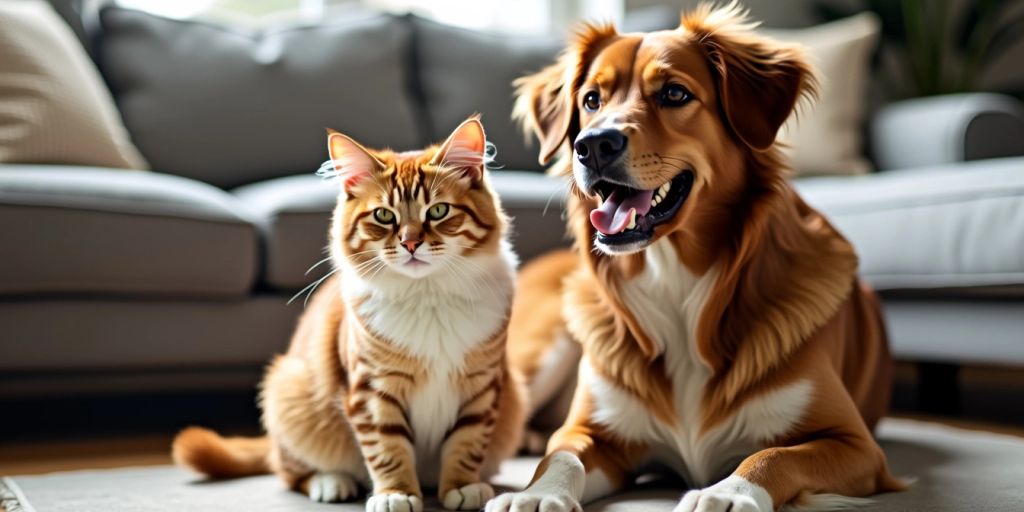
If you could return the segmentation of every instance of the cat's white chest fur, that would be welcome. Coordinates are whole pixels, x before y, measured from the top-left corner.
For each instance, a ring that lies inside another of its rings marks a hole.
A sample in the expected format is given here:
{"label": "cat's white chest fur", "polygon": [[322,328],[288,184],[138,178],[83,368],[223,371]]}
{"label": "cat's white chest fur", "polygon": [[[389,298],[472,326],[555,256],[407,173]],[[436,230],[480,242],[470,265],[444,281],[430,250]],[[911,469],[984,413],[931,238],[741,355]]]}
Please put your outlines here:
{"label": "cat's white chest fur", "polygon": [[[415,439],[417,469],[422,485],[435,485],[440,461],[440,449],[445,435],[457,420],[461,398],[453,378],[462,370],[466,355],[478,345],[491,339],[495,333],[506,326],[513,292],[516,257],[504,243],[498,255],[478,256],[456,270],[457,274],[441,270],[419,279],[396,275],[375,280],[371,283],[356,279],[356,284],[343,291],[349,298],[361,300],[358,313],[372,330],[420,361],[428,373],[426,382],[416,382],[416,389],[409,399],[409,416]],[[346,277],[346,286],[353,282]]]}
{"label": "cat's white chest fur", "polygon": [[801,381],[775,389],[748,401],[732,416],[706,433],[701,434],[701,398],[710,372],[700,360],[694,339],[698,318],[717,276],[714,269],[701,276],[694,276],[682,265],[670,243],[663,239],[646,249],[645,270],[620,288],[626,303],[644,330],[664,356],[666,370],[672,382],[677,421],[676,425],[668,425],[660,421],[636,398],[592,370],[586,360],[581,368],[593,391],[596,405],[592,418],[624,438],[645,442],[651,446],[654,459],[671,467],[695,486],[704,486],[722,477],[744,457],[763,447],[770,439],[787,431],[798,421],[811,400],[811,382]]}

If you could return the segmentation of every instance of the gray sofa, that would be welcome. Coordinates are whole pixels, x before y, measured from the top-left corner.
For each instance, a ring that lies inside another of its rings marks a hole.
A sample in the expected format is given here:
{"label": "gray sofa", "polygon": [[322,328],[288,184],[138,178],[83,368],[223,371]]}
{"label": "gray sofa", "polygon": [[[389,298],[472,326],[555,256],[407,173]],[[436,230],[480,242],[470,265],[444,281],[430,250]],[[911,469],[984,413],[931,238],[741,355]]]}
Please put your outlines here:
{"label": "gray sofa", "polygon": [[[471,112],[481,112],[501,166],[492,177],[514,222],[514,245],[524,260],[566,242],[561,214],[563,184],[544,175],[510,119],[512,79],[547,63],[562,45],[558,40],[501,37],[451,28],[415,17],[351,11],[319,26],[274,29],[254,37],[203,24],[168,20],[125,9],[107,7],[92,23],[87,41],[135,142],[154,169],[148,172],[62,166],[0,164],[0,395],[252,387],[269,355],[284,349],[303,301],[286,301],[321,275],[325,265],[306,272],[322,258],[328,216],[338,191],[312,174],[324,157],[323,127],[335,127],[370,145],[411,149],[438,139]],[[944,364],[1024,364],[1024,125],[1024,106],[1009,98],[995,95],[964,95],[895,103],[874,114],[870,128],[878,173],[859,177],[799,179],[796,185],[811,204],[827,213],[860,250],[862,274],[883,293],[895,355],[904,360]]]}

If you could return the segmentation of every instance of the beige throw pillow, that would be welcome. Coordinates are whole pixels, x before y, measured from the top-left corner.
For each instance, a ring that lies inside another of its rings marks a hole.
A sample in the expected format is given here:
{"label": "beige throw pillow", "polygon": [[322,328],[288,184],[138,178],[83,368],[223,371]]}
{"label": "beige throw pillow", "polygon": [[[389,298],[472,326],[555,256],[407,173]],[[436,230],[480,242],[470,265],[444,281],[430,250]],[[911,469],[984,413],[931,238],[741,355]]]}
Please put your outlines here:
{"label": "beige throw pillow", "polygon": [[871,58],[879,37],[881,25],[875,13],[866,12],[848,18],[810,28],[797,30],[763,29],[761,33],[780,40],[798,43],[806,47],[813,62],[819,73],[820,83],[819,100],[812,105],[802,105],[798,117],[790,119],[780,132],[780,139],[790,145],[787,151],[797,175],[853,175],[871,172],[871,165],[864,155],[863,125]]}
{"label": "beige throw pillow", "polygon": [[145,161],[131,142],[110,94],[97,70],[70,29],[47,2],[40,0],[0,0],[0,163],[37,163],[86,165],[121,168],[142,169],[146,167]]}

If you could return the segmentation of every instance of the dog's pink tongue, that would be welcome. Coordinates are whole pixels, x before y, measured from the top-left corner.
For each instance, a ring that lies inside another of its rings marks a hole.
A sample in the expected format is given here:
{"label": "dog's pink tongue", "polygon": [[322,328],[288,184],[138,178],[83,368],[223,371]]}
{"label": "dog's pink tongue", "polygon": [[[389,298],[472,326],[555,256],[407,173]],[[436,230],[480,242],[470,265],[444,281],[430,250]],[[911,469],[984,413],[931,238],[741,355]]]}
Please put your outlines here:
{"label": "dog's pink tongue", "polygon": [[641,190],[633,191],[623,188],[615,188],[605,201],[598,208],[591,211],[590,216],[591,223],[597,230],[606,235],[612,235],[622,232],[629,223],[630,210],[635,209],[637,216],[645,215],[650,209],[654,190]]}

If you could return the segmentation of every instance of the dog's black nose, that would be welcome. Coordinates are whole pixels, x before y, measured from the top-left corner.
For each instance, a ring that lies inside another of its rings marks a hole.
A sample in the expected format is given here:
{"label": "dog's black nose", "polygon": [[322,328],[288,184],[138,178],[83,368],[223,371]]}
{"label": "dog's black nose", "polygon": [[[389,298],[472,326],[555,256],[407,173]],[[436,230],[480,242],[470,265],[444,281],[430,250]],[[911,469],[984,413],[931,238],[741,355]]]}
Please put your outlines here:
{"label": "dog's black nose", "polygon": [[585,131],[578,136],[574,144],[574,148],[579,161],[588,168],[597,171],[612,163],[622,155],[626,148],[628,139],[622,132],[616,129],[606,128],[604,129],[593,129]]}

